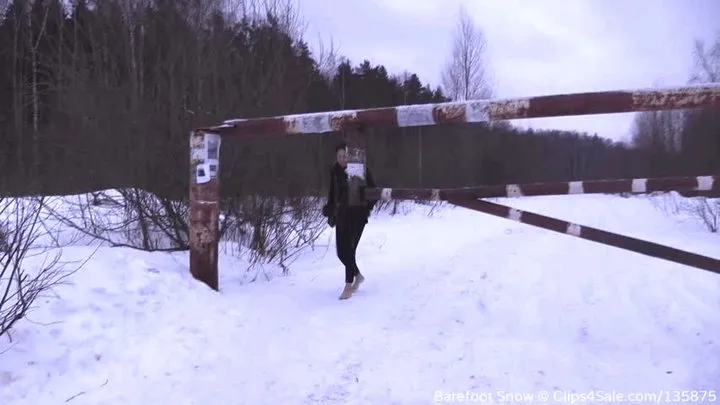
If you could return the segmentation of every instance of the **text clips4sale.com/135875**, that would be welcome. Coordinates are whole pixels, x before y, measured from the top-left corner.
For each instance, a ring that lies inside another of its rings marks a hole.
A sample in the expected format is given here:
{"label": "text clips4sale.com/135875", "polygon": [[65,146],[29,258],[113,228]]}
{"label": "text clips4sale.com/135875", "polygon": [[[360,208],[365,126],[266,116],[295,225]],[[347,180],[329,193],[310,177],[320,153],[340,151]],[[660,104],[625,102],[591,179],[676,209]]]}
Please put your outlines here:
{"label": "text clips4sale.com/135875", "polygon": [[596,403],[651,403],[660,404],[677,403],[686,404],[693,403],[706,404],[719,403],[717,392],[713,390],[660,390],[653,392],[623,392],[612,390],[595,390],[584,392],[574,392],[562,390],[529,392],[498,391],[488,392],[467,391],[461,392],[452,392],[437,390],[433,396],[434,402],[461,403],[535,403],[539,402],[569,404]]}

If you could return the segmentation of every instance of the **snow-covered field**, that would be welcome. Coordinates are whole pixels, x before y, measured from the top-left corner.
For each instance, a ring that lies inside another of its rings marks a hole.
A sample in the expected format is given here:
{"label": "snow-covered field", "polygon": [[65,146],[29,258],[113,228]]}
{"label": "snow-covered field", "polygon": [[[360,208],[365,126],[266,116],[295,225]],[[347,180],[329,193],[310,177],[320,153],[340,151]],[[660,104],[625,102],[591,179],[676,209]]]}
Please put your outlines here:
{"label": "snow-covered field", "polygon": [[[663,390],[694,390],[706,395],[704,404],[719,400],[707,391],[720,391],[720,275],[714,274],[458,208],[441,210],[429,218],[420,206],[405,216],[373,216],[361,243],[358,261],[368,280],[351,300],[338,301],[344,273],[334,254],[333,233],[326,233],[319,248],[301,255],[289,276],[244,283],[246,265],[229,256],[221,256],[221,293],[215,293],[190,278],[186,253],[145,253],[123,248],[64,247],[64,260],[81,260],[92,254],[90,261],[14,330],[12,342],[0,341],[0,405],[55,405],[197,404],[204,405],[271,404],[423,404],[440,402],[505,403],[502,395],[519,394],[514,403],[569,403],[573,392],[659,393]],[[659,211],[647,198],[581,195],[500,200],[513,206],[714,256],[720,257],[720,236],[705,231],[698,222]],[[542,402],[541,389],[556,397]],[[688,396],[686,403],[703,403]]]}

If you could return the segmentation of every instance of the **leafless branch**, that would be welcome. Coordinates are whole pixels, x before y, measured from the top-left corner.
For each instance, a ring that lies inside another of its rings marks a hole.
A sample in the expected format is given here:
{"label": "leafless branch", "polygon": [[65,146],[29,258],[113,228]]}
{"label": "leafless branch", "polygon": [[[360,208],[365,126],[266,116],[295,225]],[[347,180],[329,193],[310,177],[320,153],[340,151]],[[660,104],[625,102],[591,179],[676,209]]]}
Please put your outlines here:
{"label": "leafless branch", "polygon": [[[56,250],[41,249],[37,250],[35,246],[37,241],[42,234],[40,223],[45,198],[10,199],[0,198],[0,336],[7,334],[13,326],[31,311],[36,299],[63,282],[63,280],[79,268],[68,270],[68,263],[61,262],[61,253]],[[41,261],[31,266],[27,260],[34,256],[43,256]]]}
{"label": "leafless branch", "polygon": [[493,93],[490,83],[489,72],[487,65],[487,41],[483,32],[475,24],[465,8],[461,8],[459,13],[457,26],[454,34],[451,55],[442,72],[442,82],[446,95],[455,100],[464,100],[490,98]]}

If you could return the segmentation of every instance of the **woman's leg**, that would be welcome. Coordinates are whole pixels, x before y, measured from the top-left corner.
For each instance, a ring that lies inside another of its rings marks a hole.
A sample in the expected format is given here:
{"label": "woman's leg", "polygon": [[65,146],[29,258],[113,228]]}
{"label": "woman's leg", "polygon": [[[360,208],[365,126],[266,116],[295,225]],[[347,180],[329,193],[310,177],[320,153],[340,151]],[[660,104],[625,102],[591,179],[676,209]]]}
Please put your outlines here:
{"label": "woman's leg", "polygon": [[354,280],[353,289],[356,290],[359,286],[365,279],[361,273],[357,264],[357,249],[362,235],[365,227],[365,217],[359,215],[356,219],[355,217],[353,222],[352,237],[352,248],[351,261],[353,269]]}
{"label": "woman's leg", "polygon": [[336,226],[336,249],[338,257],[345,267],[345,286],[339,298],[342,299],[349,299],[353,291],[353,282],[355,278],[356,265],[354,264],[353,255],[353,240],[352,227],[347,217],[339,217]]}

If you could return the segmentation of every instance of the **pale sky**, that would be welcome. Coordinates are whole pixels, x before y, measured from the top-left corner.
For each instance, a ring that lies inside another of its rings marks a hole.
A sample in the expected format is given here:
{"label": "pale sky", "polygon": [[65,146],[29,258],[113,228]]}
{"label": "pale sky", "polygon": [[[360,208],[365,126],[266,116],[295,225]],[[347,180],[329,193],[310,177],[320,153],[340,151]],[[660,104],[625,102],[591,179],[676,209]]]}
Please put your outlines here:
{"label": "pale sky", "polygon": [[[356,65],[364,59],[386,66],[391,74],[406,71],[417,73],[422,81],[435,87],[440,84],[440,71],[449,54],[459,6],[464,5],[478,27],[483,30],[488,42],[488,58],[497,97],[501,98],[577,92],[645,88],[661,86],[683,86],[691,73],[693,43],[695,39],[713,40],[720,29],[720,0],[295,0],[306,26],[305,39],[315,45],[320,37],[326,45],[333,40],[341,55],[348,57]],[[578,130],[617,140],[627,139],[630,133],[632,113],[593,116],[537,119],[515,121],[515,125]]]}

